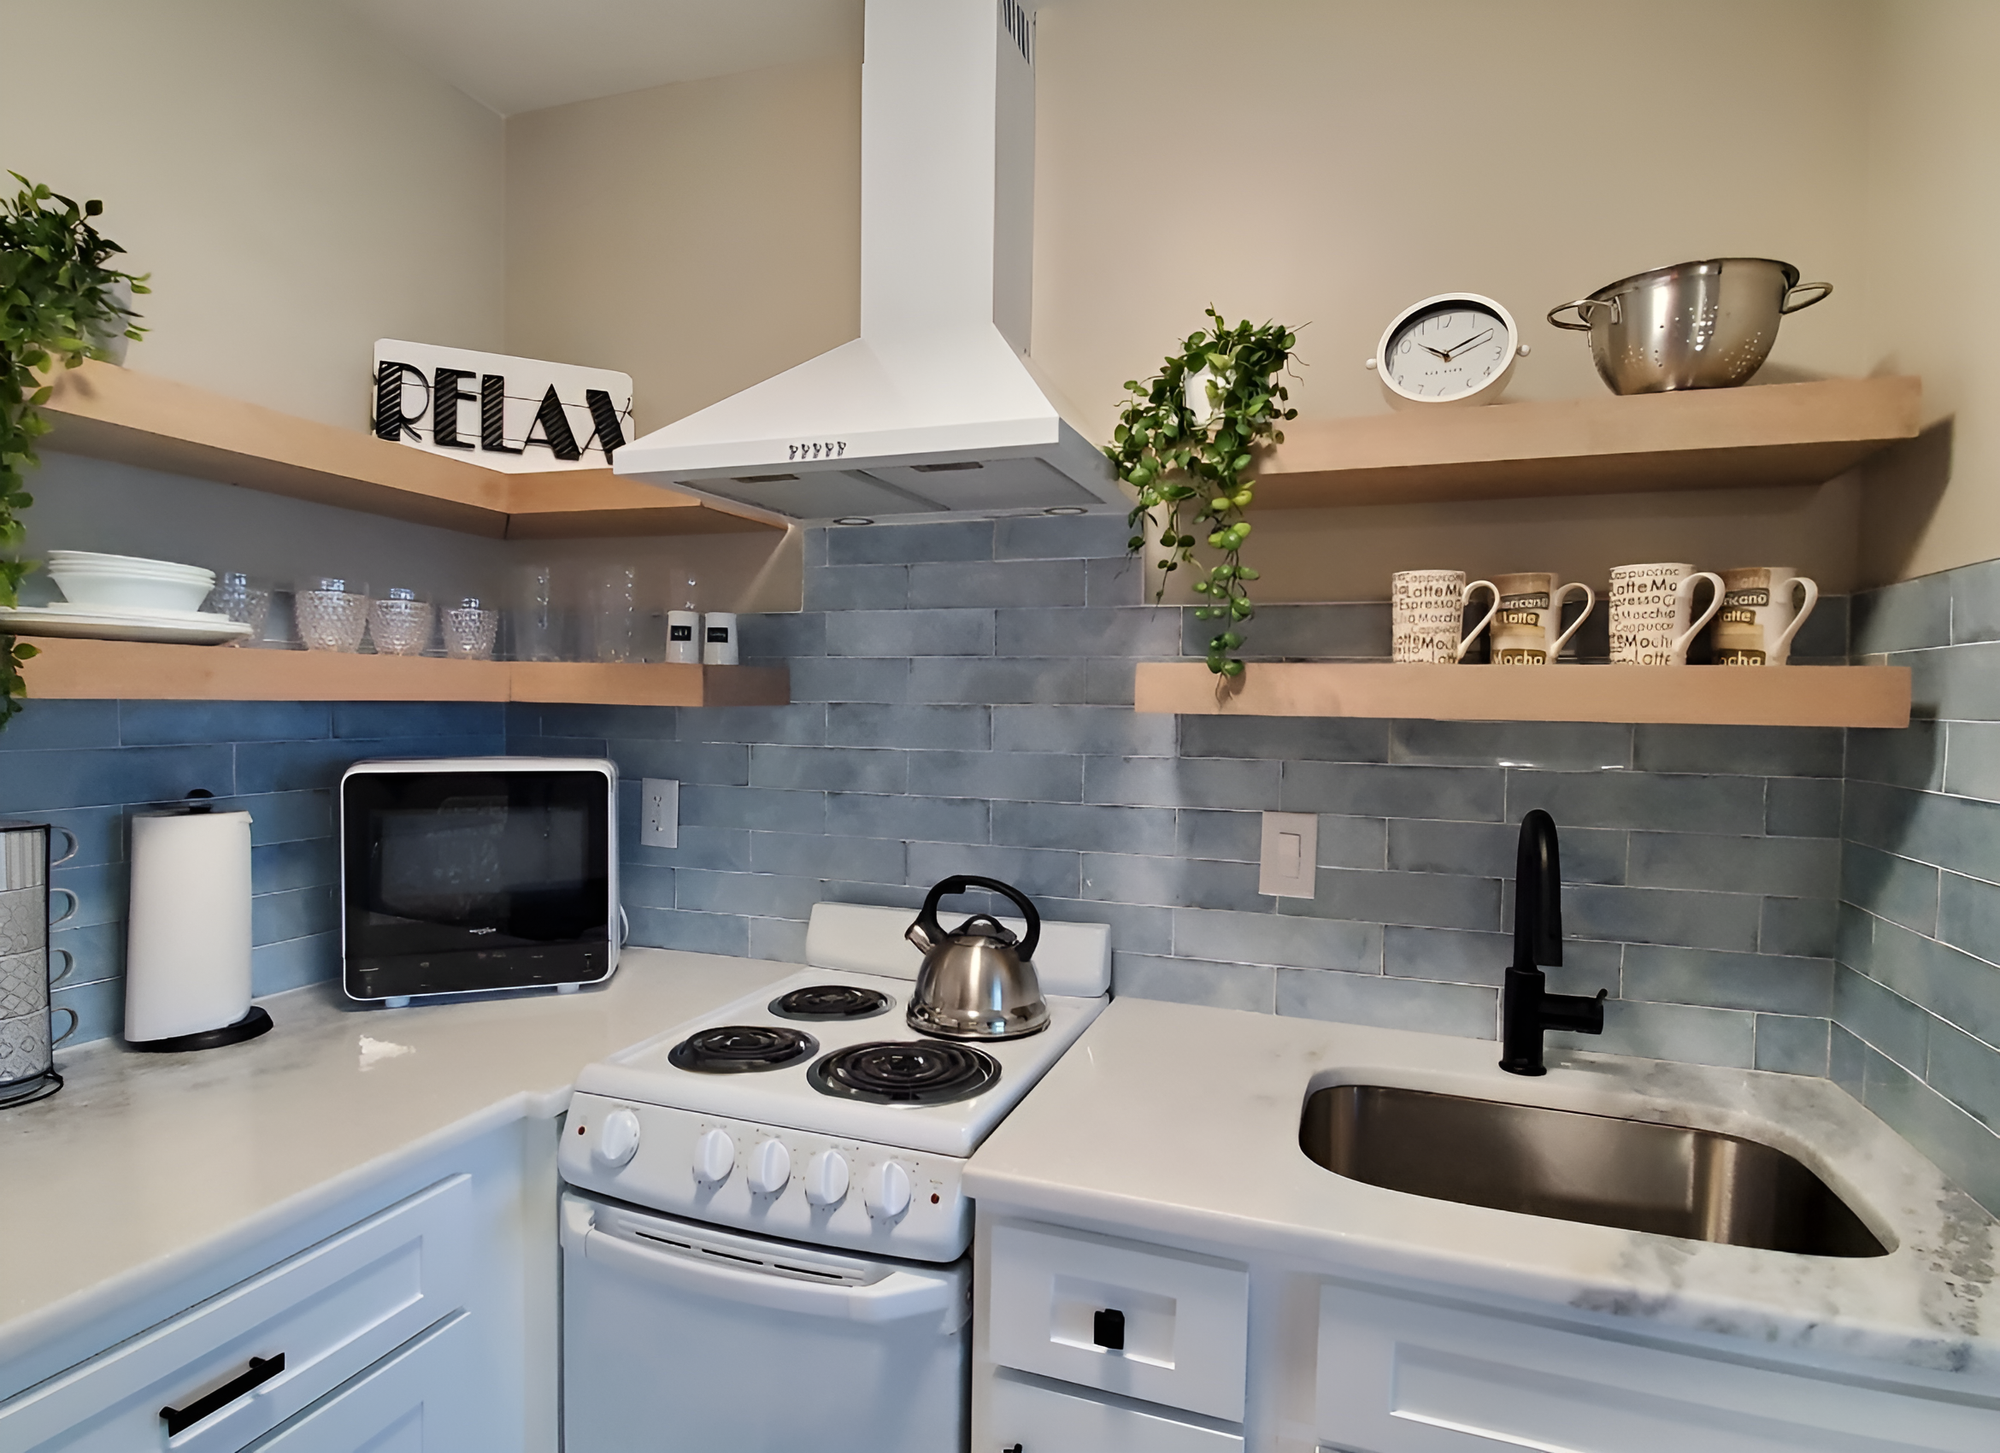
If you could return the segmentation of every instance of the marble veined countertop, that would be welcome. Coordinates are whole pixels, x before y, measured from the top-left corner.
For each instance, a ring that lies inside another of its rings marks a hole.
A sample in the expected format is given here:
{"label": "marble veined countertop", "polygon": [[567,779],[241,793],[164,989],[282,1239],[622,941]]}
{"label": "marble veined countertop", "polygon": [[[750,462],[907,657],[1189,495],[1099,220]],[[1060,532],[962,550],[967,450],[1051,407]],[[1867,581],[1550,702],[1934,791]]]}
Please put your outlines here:
{"label": "marble veined countertop", "polygon": [[[1927,1372],[2000,1379],[2000,1226],[1875,1116],[1827,1080],[1551,1050],[1546,1078],[1505,1075],[1490,1042],[1123,998],[1113,1004],[968,1163],[965,1188],[984,1205],[1097,1224],[1137,1239],[1189,1242],[1318,1272],[1415,1280],[1512,1302],[1519,1298],[1649,1330],[1743,1339],[1800,1354],[1896,1361]],[[1373,1083],[1688,1125],[1770,1143],[1815,1169],[1894,1250],[1877,1258],[1812,1257],[1679,1239],[1432,1200],[1339,1177],[1309,1159],[1299,1147],[1300,1113],[1309,1090],[1340,1083]]]}
{"label": "marble veined countertop", "polygon": [[112,1039],[57,1054],[67,1084],[56,1096],[0,1114],[0,1363],[26,1342],[181,1273],[208,1249],[358,1191],[396,1164],[525,1117],[552,1117],[567,1108],[571,1083],[582,1067],[793,972],[796,965],[629,947],[609,984],[569,995],[537,994],[380,1010],[351,1005],[330,982],[263,999],[277,1027],[249,1044],[196,1054],[134,1053]]}

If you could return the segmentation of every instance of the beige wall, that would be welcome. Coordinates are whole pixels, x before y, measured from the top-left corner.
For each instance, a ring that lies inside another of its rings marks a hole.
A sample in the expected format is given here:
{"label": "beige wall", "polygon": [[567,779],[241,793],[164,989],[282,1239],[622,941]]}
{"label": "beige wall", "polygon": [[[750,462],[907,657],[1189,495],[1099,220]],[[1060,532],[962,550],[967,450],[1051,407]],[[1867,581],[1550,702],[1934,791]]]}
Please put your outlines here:
{"label": "beige wall", "polygon": [[1880,8],[1870,81],[1869,265],[1882,369],[1922,374],[1929,417],[1942,422],[1924,442],[1895,452],[1872,469],[1863,500],[1861,574],[1867,583],[1883,583],[2000,556],[2000,293],[1987,284],[2000,260],[2000,96],[1992,72],[2000,53],[2000,7],[1989,0],[1886,0]]}
{"label": "beige wall", "polygon": [[859,68],[850,60],[793,65],[665,86],[518,115],[507,121],[507,346],[515,353],[630,372],[635,379],[638,427],[650,431],[856,336],[859,304]]}
{"label": "beige wall", "polygon": [[481,349],[502,347],[504,128],[500,118],[408,64],[347,15],[308,0],[0,0],[0,34],[9,63],[0,90],[0,163],[76,197],[105,200],[105,231],[128,249],[130,270],[152,273],[155,292],[141,303],[151,335],[132,350],[129,365],[331,423],[363,425],[375,338],[400,336]]}
{"label": "beige wall", "polygon": [[[1509,306],[1532,348],[1508,388],[1513,401],[1601,392],[1583,340],[1546,324],[1548,308],[1635,271],[1693,256],[1773,255],[1838,284],[1834,300],[1787,322],[1761,381],[1867,372],[1876,359],[1868,325],[1862,192],[1867,153],[1860,93],[1868,65],[1869,7],[1840,0],[1697,0],[1672,6],[1623,0],[1440,0],[1416,7],[1358,0],[1056,0],[1041,11],[1035,352],[1100,434],[1109,429],[1123,379],[1148,372],[1211,300],[1231,316],[1304,323],[1293,402],[1309,417],[1386,412],[1378,383],[1361,365],[1401,306],[1449,288],[1484,292]],[[1601,585],[1613,563],[1686,558],[1714,567],[1778,558],[1841,590],[1853,579],[1853,489],[1829,491],[1791,490],[1289,512],[1253,542],[1266,599],[1382,598],[1393,568],[1545,569]],[[1229,123],[1162,99],[1214,65],[1245,78],[1254,94]]]}

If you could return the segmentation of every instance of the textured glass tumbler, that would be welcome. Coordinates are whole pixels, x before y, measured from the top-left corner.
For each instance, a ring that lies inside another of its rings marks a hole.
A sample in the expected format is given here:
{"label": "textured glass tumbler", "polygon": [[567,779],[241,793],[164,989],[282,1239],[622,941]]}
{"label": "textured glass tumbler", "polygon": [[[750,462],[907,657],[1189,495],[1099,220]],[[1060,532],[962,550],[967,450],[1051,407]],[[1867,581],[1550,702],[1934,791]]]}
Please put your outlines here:
{"label": "textured glass tumbler", "polygon": [[521,568],[517,575],[514,621],[514,654],[516,659],[526,661],[554,661],[560,659],[560,624],[555,598],[553,569],[547,565],[530,565]]}
{"label": "textured glass tumbler", "polygon": [[479,598],[469,597],[444,611],[444,647],[447,656],[458,659],[490,660],[493,656],[500,620],[500,612],[486,608]]}
{"label": "textured glass tumbler", "polygon": [[433,606],[416,598],[414,591],[404,588],[391,588],[386,598],[374,601],[369,612],[369,634],[378,653],[389,655],[421,655],[430,643],[434,616]]}
{"label": "textured glass tumbler", "polygon": [[300,638],[308,649],[351,653],[358,650],[367,625],[370,601],[365,588],[352,589],[349,582],[336,578],[324,578],[295,593],[294,608]]}
{"label": "textured glass tumbler", "polygon": [[219,577],[206,605],[206,610],[223,615],[232,621],[250,625],[252,634],[227,642],[234,647],[261,639],[271,604],[271,591],[254,584],[246,574],[239,572],[223,572]]}
{"label": "textured glass tumbler", "polygon": [[591,593],[592,642],[594,659],[600,662],[629,662],[633,656],[636,622],[636,570],[629,567],[604,567],[593,578]]}

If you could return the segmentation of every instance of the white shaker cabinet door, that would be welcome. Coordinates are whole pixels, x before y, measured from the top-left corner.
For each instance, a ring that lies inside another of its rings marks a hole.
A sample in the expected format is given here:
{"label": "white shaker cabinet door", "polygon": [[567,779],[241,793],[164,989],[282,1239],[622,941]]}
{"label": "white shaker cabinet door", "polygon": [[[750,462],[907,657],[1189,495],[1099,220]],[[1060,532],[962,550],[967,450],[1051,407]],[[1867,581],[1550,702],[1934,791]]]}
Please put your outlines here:
{"label": "white shaker cabinet door", "polygon": [[247,1453],[455,1453],[471,1449],[480,1391],[473,1339],[466,1332],[467,1313],[459,1312],[362,1374],[256,1444]]}
{"label": "white shaker cabinet door", "polygon": [[1238,1435],[1184,1422],[1170,1416],[1114,1405],[1081,1395],[1071,1394],[1000,1375],[993,1379],[989,1409],[990,1447],[975,1453],[1114,1453],[1242,1453],[1245,1441]]}
{"label": "white shaker cabinet door", "polygon": [[2000,1398],[1931,1396],[1925,1389],[1859,1385],[1843,1377],[1746,1364],[1702,1349],[1643,1344],[1459,1307],[1386,1295],[1334,1282],[1322,1290],[1317,1386],[1317,1431],[1325,1447],[1366,1453],[1500,1453],[1532,1448],[1580,1453],[1991,1453],[2000,1448]]}

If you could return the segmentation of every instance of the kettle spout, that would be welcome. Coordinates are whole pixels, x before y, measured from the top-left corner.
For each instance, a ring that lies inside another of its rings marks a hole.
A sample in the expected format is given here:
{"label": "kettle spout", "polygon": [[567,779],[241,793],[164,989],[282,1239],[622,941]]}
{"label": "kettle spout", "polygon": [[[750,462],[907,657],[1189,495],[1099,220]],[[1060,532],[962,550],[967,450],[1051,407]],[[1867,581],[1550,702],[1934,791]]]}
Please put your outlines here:
{"label": "kettle spout", "polygon": [[921,919],[910,925],[904,936],[921,954],[928,955],[938,946],[927,931]]}

